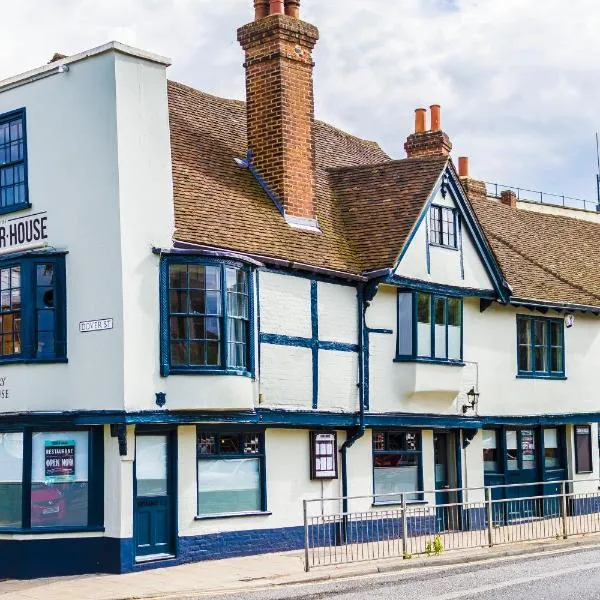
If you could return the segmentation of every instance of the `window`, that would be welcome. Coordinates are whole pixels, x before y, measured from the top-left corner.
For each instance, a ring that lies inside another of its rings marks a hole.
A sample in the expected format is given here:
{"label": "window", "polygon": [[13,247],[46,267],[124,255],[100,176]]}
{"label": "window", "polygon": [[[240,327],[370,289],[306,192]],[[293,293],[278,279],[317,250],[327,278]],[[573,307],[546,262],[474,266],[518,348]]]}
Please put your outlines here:
{"label": "window", "polygon": [[483,460],[485,472],[495,472],[500,471],[499,466],[498,434],[496,430],[484,430],[482,432]]}
{"label": "window", "polygon": [[430,208],[430,243],[436,245],[452,248],[456,248],[456,224],[455,209],[433,205]]}
{"label": "window", "polygon": [[590,425],[579,425],[574,427],[575,445],[576,473],[593,473],[593,467],[591,449],[591,429]]}
{"label": "window", "polygon": [[195,261],[181,262],[168,261],[165,276],[167,289],[163,291],[167,296],[168,339],[162,341],[167,353],[163,362],[163,374],[194,371],[205,372],[226,370],[244,373],[251,372],[250,355],[251,294],[248,270],[242,267],[219,264],[201,264]]}
{"label": "window", "polygon": [[55,431],[0,432],[0,530],[42,530],[83,529],[102,526],[103,488],[103,432],[101,428]]}
{"label": "window", "polygon": [[544,440],[544,466],[546,470],[554,469],[558,469],[562,468],[561,449],[560,436],[562,431],[556,428],[547,428],[543,430]]}
{"label": "window", "polygon": [[11,212],[29,207],[28,199],[26,153],[25,113],[23,109],[0,116],[0,213]]}
{"label": "window", "polygon": [[32,254],[18,260],[10,259],[0,262],[0,362],[37,361],[57,361],[66,360],[65,285],[64,256],[57,255]]}
{"label": "window", "polygon": [[422,500],[421,485],[422,474],[421,469],[421,436],[419,430],[399,430],[386,432],[380,431],[373,431],[374,503],[397,503],[401,501],[401,493],[406,493],[406,502]]}
{"label": "window", "polygon": [[198,516],[255,512],[266,511],[266,499],[263,492],[265,475],[264,434],[259,432],[243,433],[224,433],[208,431],[198,431],[197,444],[197,452]]}
{"label": "window", "polygon": [[564,362],[564,342],[563,319],[535,318],[517,314],[517,345],[518,375],[524,377],[559,378],[564,378],[565,373]]}
{"label": "window", "polygon": [[462,362],[462,298],[449,297],[421,292],[408,292],[400,291],[398,295],[398,342],[397,351],[399,360],[432,360],[444,362]]}

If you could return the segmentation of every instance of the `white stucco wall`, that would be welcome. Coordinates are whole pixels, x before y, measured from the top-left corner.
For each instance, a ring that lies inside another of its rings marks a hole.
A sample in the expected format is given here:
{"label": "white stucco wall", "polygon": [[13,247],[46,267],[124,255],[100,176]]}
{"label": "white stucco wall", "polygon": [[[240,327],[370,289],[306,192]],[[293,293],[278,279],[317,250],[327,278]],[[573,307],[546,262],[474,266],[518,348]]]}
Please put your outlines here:
{"label": "white stucco wall", "polygon": [[[430,263],[429,273],[427,267],[427,237],[426,230],[428,226],[429,212],[421,222],[403,257],[395,271],[395,275],[435,283],[462,287],[491,290],[493,286],[463,219],[462,226],[462,257],[464,277],[461,276],[461,242],[458,225],[456,231],[458,249],[447,248],[429,245]],[[433,204],[457,209],[457,217],[460,218],[460,210],[448,192],[444,199],[439,192],[434,199]]]}

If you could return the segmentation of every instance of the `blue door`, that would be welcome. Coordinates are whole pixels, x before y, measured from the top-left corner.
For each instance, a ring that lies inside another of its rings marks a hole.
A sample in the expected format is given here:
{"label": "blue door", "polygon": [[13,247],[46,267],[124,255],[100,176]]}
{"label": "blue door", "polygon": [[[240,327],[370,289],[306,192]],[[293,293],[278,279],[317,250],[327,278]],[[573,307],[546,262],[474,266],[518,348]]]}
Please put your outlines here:
{"label": "blue door", "polygon": [[171,434],[143,433],[136,435],[135,483],[134,526],[136,553],[136,559],[158,556],[172,555],[174,546],[173,523],[173,492],[171,454]]}
{"label": "blue door", "polygon": [[439,431],[434,431],[434,453],[436,513],[436,531],[440,532],[460,529],[459,512],[457,503],[457,493],[449,490],[456,487],[456,470],[453,452],[455,440],[454,433]]}

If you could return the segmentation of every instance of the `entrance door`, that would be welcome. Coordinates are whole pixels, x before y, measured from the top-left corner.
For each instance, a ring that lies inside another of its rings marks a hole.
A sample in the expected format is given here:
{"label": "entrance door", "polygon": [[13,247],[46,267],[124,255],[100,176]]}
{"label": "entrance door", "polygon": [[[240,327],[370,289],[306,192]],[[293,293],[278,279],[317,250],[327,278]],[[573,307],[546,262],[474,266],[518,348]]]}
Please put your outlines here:
{"label": "entrance door", "polygon": [[523,484],[505,488],[505,499],[512,499],[506,503],[506,516],[508,523],[541,515],[542,510],[540,500],[526,500],[522,498],[538,496],[542,493],[539,485],[531,485],[540,482],[538,429],[530,428],[525,429],[507,429],[505,433],[506,437],[506,484]]}
{"label": "entrance door", "polygon": [[459,513],[458,506],[443,506],[457,503],[457,493],[449,489],[457,487],[455,454],[454,433],[444,432],[434,432],[434,451],[436,502],[436,531],[443,531],[460,529]]}
{"label": "entrance door", "polygon": [[146,557],[173,555],[173,491],[171,455],[171,434],[139,433],[136,437],[134,527],[137,561]]}

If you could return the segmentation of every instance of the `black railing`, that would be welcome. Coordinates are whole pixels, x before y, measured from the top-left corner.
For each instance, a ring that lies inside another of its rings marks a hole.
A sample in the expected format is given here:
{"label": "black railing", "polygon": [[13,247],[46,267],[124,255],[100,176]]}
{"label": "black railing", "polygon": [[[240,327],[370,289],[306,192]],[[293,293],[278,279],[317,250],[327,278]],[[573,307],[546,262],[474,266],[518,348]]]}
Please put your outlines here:
{"label": "black railing", "polygon": [[519,201],[533,202],[553,206],[558,206],[596,212],[600,212],[600,206],[595,202],[585,199],[521,188],[498,183],[484,182],[486,186],[488,196],[499,198],[502,191],[513,191],[516,195]]}

